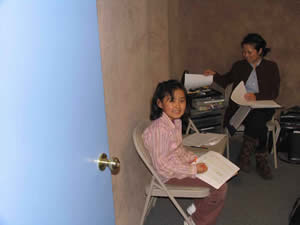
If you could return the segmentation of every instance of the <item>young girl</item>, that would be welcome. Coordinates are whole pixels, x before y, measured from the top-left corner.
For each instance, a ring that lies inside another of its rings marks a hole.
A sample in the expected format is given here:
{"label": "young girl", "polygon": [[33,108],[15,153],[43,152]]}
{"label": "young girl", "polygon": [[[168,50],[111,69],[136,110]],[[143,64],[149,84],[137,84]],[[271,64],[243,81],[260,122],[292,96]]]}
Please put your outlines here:
{"label": "young girl", "polygon": [[183,85],[179,82],[175,80],[169,80],[158,84],[152,99],[150,120],[152,120],[151,125],[143,132],[143,139],[146,147],[150,153],[154,167],[164,183],[169,184],[191,186],[210,187],[210,194],[207,198],[196,199],[192,205],[187,210],[194,224],[199,225],[212,225],[216,223],[217,216],[219,215],[223,207],[227,189],[226,183],[218,189],[218,190],[197,178],[195,174],[207,171],[207,166],[203,163],[193,164],[197,157],[194,153],[186,150],[182,144],[182,127],[181,118],[187,115],[189,111],[187,100],[187,94]]}

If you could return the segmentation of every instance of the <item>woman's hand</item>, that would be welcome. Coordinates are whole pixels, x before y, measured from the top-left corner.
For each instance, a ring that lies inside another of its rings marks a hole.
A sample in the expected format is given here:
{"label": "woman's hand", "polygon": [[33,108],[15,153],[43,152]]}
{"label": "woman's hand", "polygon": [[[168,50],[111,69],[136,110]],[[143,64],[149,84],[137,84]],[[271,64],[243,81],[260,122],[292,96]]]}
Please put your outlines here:
{"label": "woman's hand", "polygon": [[203,73],[203,75],[207,75],[205,76],[211,75],[215,75],[216,73],[216,72],[210,69],[206,69]]}
{"label": "woman's hand", "polygon": [[197,169],[197,173],[203,173],[207,171],[208,169],[208,168],[205,163],[199,163],[197,164],[196,165]]}
{"label": "woman's hand", "polygon": [[244,96],[247,101],[256,101],[256,97],[254,93],[246,93]]}

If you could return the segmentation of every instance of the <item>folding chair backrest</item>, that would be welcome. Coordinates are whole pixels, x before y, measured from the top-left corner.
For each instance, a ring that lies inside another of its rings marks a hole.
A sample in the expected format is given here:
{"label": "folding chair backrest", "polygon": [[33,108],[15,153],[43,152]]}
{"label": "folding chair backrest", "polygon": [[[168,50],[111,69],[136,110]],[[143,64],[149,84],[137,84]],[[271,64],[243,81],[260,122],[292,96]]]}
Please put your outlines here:
{"label": "folding chair backrest", "polygon": [[134,130],[133,133],[133,138],[136,149],[136,150],[143,161],[146,165],[147,167],[153,175],[156,173],[154,170],[150,154],[149,153],[149,152],[144,145],[142,135],[145,129],[149,126],[151,122],[149,121],[141,121]]}

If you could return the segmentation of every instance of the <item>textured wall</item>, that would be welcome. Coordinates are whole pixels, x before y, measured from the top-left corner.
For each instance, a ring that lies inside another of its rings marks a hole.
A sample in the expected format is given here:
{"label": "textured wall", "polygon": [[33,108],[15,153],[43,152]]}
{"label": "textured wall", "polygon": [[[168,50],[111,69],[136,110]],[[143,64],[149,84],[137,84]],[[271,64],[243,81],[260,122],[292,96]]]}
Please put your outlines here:
{"label": "textured wall", "polygon": [[183,4],[184,3],[180,0],[169,0],[169,19],[168,17],[169,23],[169,52],[170,56],[169,59],[170,69],[170,73],[172,78],[181,78],[178,76],[181,76],[184,70],[186,65],[184,61],[186,54],[186,43],[184,39],[184,35],[181,35],[184,29],[183,24],[183,20],[182,22],[183,16],[181,10],[181,4]]}
{"label": "textured wall", "polygon": [[168,51],[168,15],[167,0],[97,0],[98,9],[103,78],[109,141],[110,155],[119,157],[121,164],[121,169],[119,174],[112,178],[115,207],[116,225],[127,225],[138,224],[145,200],[144,195],[144,189],[146,182],[149,182],[149,176],[144,166],[138,157],[134,148],[132,138],[132,132],[138,121],[149,118],[150,99],[159,80],[165,80],[169,78]]}
{"label": "textured wall", "polygon": [[170,27],[177,27],[178,32],[174,29],[170,31],[170,37],[176,37],[176,41],[170,40],[171,46],[170,65],[172,76],[179,77],[181,76],[183,69],[188,69],[192,72],[197,73],[201,73],[204,69],[209,68],[216,70],[221,73],[225,72],[229,70],[233,62],[241,58],[240,42],[245,35],[250,32],[258,32],[267,40],[268,46],[272,48],[271,53],[266,57],[278,63],[282,79],[280,96],[277,100],[285,106],[296,105],[300,105],[300,95],[297,93],[300,87],[300,66],[299,62],[300,56],[300,0],[284,0],[280,1],[266,0],[239,1],[233,0],[175,0],[174,3],[170,1],[173,14],[177,15],[174,20],[170,18]]}

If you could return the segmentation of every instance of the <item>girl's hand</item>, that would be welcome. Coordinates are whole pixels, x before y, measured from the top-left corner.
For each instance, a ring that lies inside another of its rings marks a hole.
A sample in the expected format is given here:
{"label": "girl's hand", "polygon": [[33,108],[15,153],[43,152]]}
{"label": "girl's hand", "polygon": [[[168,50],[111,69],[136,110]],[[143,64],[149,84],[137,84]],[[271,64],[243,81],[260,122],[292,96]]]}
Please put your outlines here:
{"label": "girl's hand", "polygon": [[197,169],[197,173],[203,173],[207,171],[208,169],[208,168],[205,163],[199,163],[197,164],[196,165]]}
{"label": "girl's hand", "polygon": [[247,101],[256,101],[256,97],[254,93],[246,93],[244,96]]}
{"label": "girl's hand", "polygon": [[199,158],[195,157],[191,162],[192,163],[196,163],[197,159]]}
{"label": "girl's hand", "polygon": [[205,76],[211,75],[215,75],[216,73],[216,72],[210,69],[206,69],[203,73],[203,75],[207,75]]}

